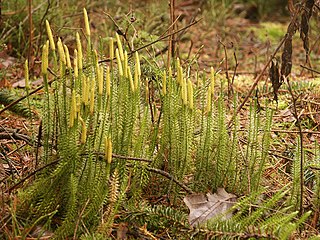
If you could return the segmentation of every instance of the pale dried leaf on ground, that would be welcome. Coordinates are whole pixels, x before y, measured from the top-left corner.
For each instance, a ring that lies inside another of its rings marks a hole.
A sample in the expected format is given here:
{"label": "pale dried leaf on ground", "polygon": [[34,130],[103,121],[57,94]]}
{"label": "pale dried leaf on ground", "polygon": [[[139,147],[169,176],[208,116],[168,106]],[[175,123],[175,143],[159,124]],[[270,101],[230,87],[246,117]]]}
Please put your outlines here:
{"label": "pale dried leaf on ground", "polygon": [[216,193],[212,194],[211,193],[203,194],[202,193],[189,195],[184,198],[184,202],[188,207],[190,211],[189,218],[189,223],[193,226],[200,224],[214,217],[219,215],[223,215],[222,218],[226,220],[232,218],[232,213],[227,211],[236,203],[237,197],[233,194],[226,192],[224,188],[218,188]]}

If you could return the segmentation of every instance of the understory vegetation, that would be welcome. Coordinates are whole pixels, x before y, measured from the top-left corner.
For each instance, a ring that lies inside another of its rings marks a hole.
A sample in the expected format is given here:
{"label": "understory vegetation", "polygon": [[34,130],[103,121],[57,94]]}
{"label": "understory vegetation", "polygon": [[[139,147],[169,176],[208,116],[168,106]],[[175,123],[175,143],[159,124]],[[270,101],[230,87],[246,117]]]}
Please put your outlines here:
{"label": "understory vegetation", "polygon": [[[15,49],[15,56],[26,56],[23,66],[24,85],[22,90],[0,90],[1,115],[0,138],[12,141],[1,144],[0,183],[1,188],[0,237],[6,239],[266,239],[319,239],[320,180],[319,113],[319,84],[316,76],[312,76],[312,81],[295,78],[297,74],[296,43],[300,44],[299,56],[303,55],[303,70],[318,74],[311,63],[318,63],[312,29],[319,29],[313,21],[312,11],[317,12],[315,2],[308,0],[302,2],[289,12],[286,27],[275,25],[252,26],[249,31],[261,33],[256,39],[267,42],[265,56],[252,55],[254,51],[247,53],[219,39],[215,49],[223,53],[217,57],[201,49],[206,48],[190,41],[192,46],[187,46],[184,34],[199,24],[197,13],[192,19],[185,9],[180,15],[175,13],[186,1],[176,2],[171,0],[169,5],[170,11],[154,18],[153,33],[141,20],[148,21],[137,2],[121,20],[113,10],[102,12],[112,27],[108,28],[106,23],[98,24],[102,13],[95,15],[94,7],[84,5],[75,26],[64,28],[63,10],[54,18],[51,11],[57,6],[47,6],[47,11],[40,20],[42,29],[38,29],[40,48],[34,46],[34,40],[29,36],[29,49]],[[211,20],[210,26],[232,19],[234,1],[222,1],[220,7],[229,15],[228,19],[214,10],[215,1],[199,1]],[[37,122],[26,135],[1,124],[6,119],[10,118],[19,114],[23,121]],[[26,169],[20,170],[16,168],[9,147],[22,151],[32,159]],[[254,69],[254,75],[237,73],[240,61],[245,61],[249,55],[247,68]],[[259,11],[258,18],[270,12],[261,6],[252,10],[260,1],[249,3],[250,11]],[[217,58],[208,64],[200,60],[202,56]],[[241,17],[257,22],[246,15],[246,2],[243,6]],[[40,86],[33,86],[35,75],[42,80]],[[111,8],[117,6],[121,12],[126,5],[114,2]],[[4,33],[2,41],[6,43],[9,35]],[[227,25],[216,29],[227,32]],[[12,39],[28,41],[12,35]],[[167,11],[167,3],[162,3],[162,7]],[[27,146],[18,146],[25,141]],[[20,98],[13,93],[25,96]],[[296,37],[299,31],[301,38]]]}

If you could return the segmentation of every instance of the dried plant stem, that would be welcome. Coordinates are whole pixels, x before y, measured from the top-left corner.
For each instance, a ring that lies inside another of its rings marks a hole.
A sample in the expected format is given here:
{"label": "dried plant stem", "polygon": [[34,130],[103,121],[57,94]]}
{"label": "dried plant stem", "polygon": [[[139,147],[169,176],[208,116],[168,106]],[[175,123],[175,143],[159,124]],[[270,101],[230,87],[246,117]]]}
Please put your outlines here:
{"label": "dried plant stem", "polygon": [[231,83],[228,71],[229,66],[228,65],[228,56],[226,46],[223,42],[219,40],[219,43],[223,46],[224,50],[225,60],[225,72],[228,85],[227,87],[228,89],[228,97],[230,97]]}
{"label": "dried plant stem", "polygon": [[28,0],[28,12],[29,28],[29,42],[28,57],[28,61],[29,63],[34,62],[30,60],[32,60],[33,52],[33,27],[32,10],[32,0]]}
{"label": "dried plant stem", "polygon": [[181,187],[183,189],[189,194],[193,194],[194,192],[184,184],[183,183],[179,181],[167,172],[164,171],[159,169],[148,167],[146,169],[151,172],[159,174],[171,180]]}
{"label": "dried plant stem", "polygon": [[231,89],[230,87],[231,93],[233,93],[233,86],[235,77],[237,74],[237,69],[239,65],[237,58],[236,52],[234,51],[233,53],[235,62],[235,66],[231,82]]}
{"label": "dried plant stem", "polygon": [[170,16],[171,26],[169,32],[171,35],[169,37],[169,47],[167,63],[168,64],[167,68],[169,69],[170,64],[171,60],[171,57],[174,58],[175,49],[174,45],[175,46],[174,42],[175,40],[174,34],[172,34],[174,32],[175,28],[175,23],[174,25],[175,19],[175,0],[170,0],[169,3]]}
{"label": "dried plant stem", "polygon": [[[183,189],[189,194],[193,194],[193,191],[183,183],[179,181],[173,176],[167,172],[166,172],[162,170],[150,167],[146,167],[147,170],[151,172],[159,174],[165,177],[174,182]],[[26,176],[19,181],[8,189],[9,193],[11,192],[17,187],[28,179],[44,169],[45,169],[60,162],[60,158],[56,160],[51,162],[37,169]],[[148,162],[152,162],[152,160],[148,159],[125,156],[114,154],[112,154],[112,157],[115,158],[130,160],[141,161]],[[102,155],[105,153],[98,153],[98,155]]]}
{"label": "dried plant stem", "polygon": [[[300,133],[300,131],[294,130],[290,130],[274,129],[269,130],[272,132],[287,133]],[[320,132],[318,131],[302,130],[301,133],[306,134],[311,134],[320,135]]]}
{"label": "dried plant stem", "polygon": [[308,70],[315,73],[320,74],[320,71],[318,71],[309,67],[301,65],[299,66],[302,68]]}

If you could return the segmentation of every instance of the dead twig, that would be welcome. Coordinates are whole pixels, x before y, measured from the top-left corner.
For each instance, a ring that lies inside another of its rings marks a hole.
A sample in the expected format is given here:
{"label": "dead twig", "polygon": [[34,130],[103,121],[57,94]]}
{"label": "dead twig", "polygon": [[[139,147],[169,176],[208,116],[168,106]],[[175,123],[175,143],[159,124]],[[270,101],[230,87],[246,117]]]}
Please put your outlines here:
{"label": "dead twig", "polygon": [[28,174],[28,175],[24,177],[15,184],[8,189],[9,194],[10,193],[17,187],[28,179],[33,176],[37,173],[50,166],[52,166],[58,163],[59,163],[60,159],[53,161],[48,164],[45,165]]}
{"label": "dead twig", "polygon": [[[300,133],[300,131],[294,130],[290,130],[274,129],[269,130],[272,132],[287,133]],[[320,135],[320,132],[319,131],[303,130],[302,129],[301,133],[306,134],[311,134]]]}
{"label": "dead twig", "polygon": [[234,52],[235,66],[232,78],[231,83],[230,89],[233,94],[233,86],[235,78],[235,77],[237,74],[237,69],[239,65],[236,54],[235,50]]}
{"label": "dead twig", "polygon": [[225,61],[225,71],[226,77],[228,84],[227,89],[228,87],[228,97],[230,97],[231,82],[230,79],[228,71],[228,56],[226,46],[221,40],[217,41],[222,45],[224,49]]}
{"label": "dead twig", "polygon": [[171,180],[181,187],[183,189],[189,194],[193,194],[194,193],[191,189],[171,175],[169,173],[159,169],[148,167],[146,169],[151,172],[159,174],[169,179],[170,180]]}
{"label": "dead twig", "polygon": [[[167,172],[166,172],[162,170],[150,167],[146,167],[147,170],[151,172],[159,174],[173,181],[188,193],[191,194],[194,192],[184,184],[176,179],[176,178]],[[44,169],[59,163],[61,159],[57,159],[57,160],[50,162],[50,163],[43,166],[30,173],[15,184],[8,189],[9,193],[10,193],[17,187],[28,179]],[[117,154],[112,154],[112,157],[122,159],[139,161],[152,162],[152,160],[148,159],[132,157],[119,155]],[[98,155],[104,155],[104,153],[98,153]]]}
{"label": "dead twig", "polygon": [[320,74],[320,71],[318,71],[314,69],[310,68],[306,66],[300,65],[301,68],[308,70],[315,73]]}
{"label": "dead twig", "polygon": [[13,140],[11,139],[17,140],[21,140],[27,143],[28,145],[33,146],[35,145],[32,142],[31,138],[26,135],[21,134],[14,132],[12,133],[0,133],[0,139],[8,139]]}

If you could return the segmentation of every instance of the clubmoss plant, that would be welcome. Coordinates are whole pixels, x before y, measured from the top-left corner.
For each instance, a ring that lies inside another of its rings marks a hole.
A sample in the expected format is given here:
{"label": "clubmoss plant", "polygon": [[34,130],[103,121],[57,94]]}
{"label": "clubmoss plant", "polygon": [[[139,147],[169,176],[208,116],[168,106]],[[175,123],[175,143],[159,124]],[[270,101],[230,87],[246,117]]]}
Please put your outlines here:
{"label": "clubmoss plant", "polygon": [[[49,40],[43,45],[42,66],[45,94],[43,121],[43,151],[40,164],[50,166],[37,174],[34,183],[20,193],[19,214],[27,219],[28,226],[33,226],[40,221],[54,230],[54,239],[78,238],[89,232],[106,238],[110,236],[115,219],[120,210],[131,209],[139,204],[152,180],[158,180],[159,176],[151,174],[150,169],[159,168],[170,176],[165,185],[160,187],[160,191],[171,195],[169,200],[180,201],[181,191],[173,179],[190,186],[194,192],[214,191],[221,187],[232,193],[249,196],[239,203],[239,211],[230,222],[213,222],[210,231],[233,231],[237,233],[245,231],[253,223],[259,223],[259,229],[266,231],[273,227],[271,233],[275,234],[276,224],[281,217],[276,214],[266,217],[264,207],[251,212],[251,204],[254,204],[262,190],[261,181],[268,157],[272,112],[268,110],[259,112],[255,102],[251,103],[247,129],[241,132],[239,116],[235,118],[231,130],[227,126],[224,82],[222,78],[219,90],[216,73],[212,67],[209,77],[203,73],[197,73],[195,79],[189,70],[185,71],[179,59],[174,60],[175,70],[163,69],[144,58],[141,64],[139,52],[130,52],[122,42],[121,36],[115,33],[116,47],[113,38],[109,38],[109,60],[102,60],[103,53],[95,49],[92,44],[88,14],[84,8],[86,47],[82,44],[79,32],[75,34],[75,48],[72,63],[68,47],[58,38],[55,48],[49,23],[46,22]],[[167,207],[151,208],[142,208],[146,219],[154,219],[154,214],[161,213],[163,218],[171,219],[168,223],[178,223],[178,216],[185,218],[185,214]],[[261,204],[266,208],[272,208],[280,198],[284,197],[286,193],[278,194]],[[297,216],[293,212],[286,220],[295,225],[282,235],[287,236],[299,226],[292,219]],[[236,94],[233,103],[233,112],[237,109]],[[179,225],[187,228],[185,222]],[[284,232],[283,225],[278,232]]]}

